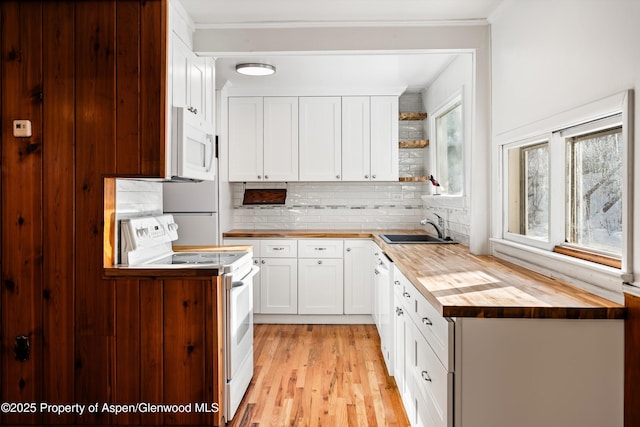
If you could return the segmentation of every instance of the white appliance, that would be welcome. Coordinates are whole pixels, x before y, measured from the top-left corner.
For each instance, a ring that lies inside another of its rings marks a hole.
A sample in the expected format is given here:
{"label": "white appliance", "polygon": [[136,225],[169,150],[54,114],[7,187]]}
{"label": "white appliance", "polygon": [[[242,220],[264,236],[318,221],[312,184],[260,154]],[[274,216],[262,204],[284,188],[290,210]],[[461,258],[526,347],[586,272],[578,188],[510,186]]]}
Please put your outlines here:
{"label": "white appliance", "polygon": [[213,125],[198,117],[196,113],[186,108],[174,107],[172,117],[171,172],[171,177],[175,178],[214,181],[216,176],[216,150],[215,137]]}
{"label": "white appliance", "polygon": [[172,214],[180,229],[179,238],[173,244],[180,245],[219,245],[219,232],[217,200],[217,181],[187,182],[163,182],[163,212]]}
{"label": "white appliance", "polygon": [[121,232],[121,265],[133,268],[215,268],[223,278],[224,293],[223,310],[223,319],[224,345],[223,360],[225,384],[222,418],[228,421],[232,420],[253,376],[253,278],[260,268],[253,265],[252,252],[212,252],[208,251],[196,252],[173,252],[171,243],[178,239],[179,226],[170,213],[157,216],[149,216],[125,219],[121,220],[120,228]]}

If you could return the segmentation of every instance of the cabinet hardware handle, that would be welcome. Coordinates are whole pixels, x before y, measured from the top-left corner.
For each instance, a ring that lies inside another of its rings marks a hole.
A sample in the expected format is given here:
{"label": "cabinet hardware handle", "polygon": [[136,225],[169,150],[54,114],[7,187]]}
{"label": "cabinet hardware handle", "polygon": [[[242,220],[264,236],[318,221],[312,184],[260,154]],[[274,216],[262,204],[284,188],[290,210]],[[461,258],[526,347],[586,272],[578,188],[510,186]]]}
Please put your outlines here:
{"label": "cabinet hardware handle", "polygon": [[336,175],[336,179],[340,179],[340,175]]}
{"label": "cabinet hardware handle", "polygon": [[274,247],[273,250],[276,251],[282,251],[286,249],[283,247]]}
{"label": "cabinet hardware handle", "polygon": [[324,247],[323,247],[316,247],[315,250],[318,251],[324,251],[328,249]]}
{"label": "cabinet hardware handle", "polygon": [[[255,259],[253,260],[254,264],[255,265],[259,264],[259,260]],[[264,261],[263,262],[264,264]]]}
{"label": "cabinet hardware handle", "polygon": [[265,174],[264,179],[269,179],[267,174],[266,176]]}
{"label": "cabinet hardware handle", "polygon": [[317,263],[320,265],[323,263],[322,260],[318,260]]}
{"label": "cabinet hardware handle", "polygon": [[266,264],[266,261],[264,260],[261,261],[262,264]]}
{"label": "cabinet hardware handle", "polygon": [[370,177],[367,175],[365,175],[364,178],[367,179]]}
{"label": "cabinet hardware handle", "polygon": [[397,316],[400,316],[404,314],[403,310],[401,309],[403,308],[397,307],[396,308],[396,312]]}
{"label": "cabinet hardware handle", "polygon": [[351,251],[351,248],[346,248],[346,251],[349,252]]}
{"label": "cabinet hardware handle", "polygon": [[394,284],[397,286],[400,286],[400,282],[396,280],[395,282],[394,280]]}
{"label": "cabinet hardware handle", "polygon": [[380,272],[376,269],[374,269],[374,273],[376,274],[380,274]]}
{"label": "cabinet hardware handle", "polygon": [[379,256],[379,253],[374,253],[374,256]]}
{"label": "cabinet hardware handle", "polygon": [[372,178],[375,179],[376,179],[376,175],[372,175]]}
{"label": "cabinet hardware handle", "polygon": [[421,374],[422,378],[426,381],[431,382],[432,380],[427,371],[422,371]]}
{"label": "cabinet hardware handle", "polygon": [[433,325],[432,321],[429,318],[425,317],[426,318],[422,318],[422,323],[424,323],[424,324],[429,326]]}
{"label": "cabinet hardware handle", "polygon": [[411,294],[405,291],[404,293],[403,291],[403,296],[408,299],[412,298],[411,297]]}
{"label": "cabinet hardware handle", "polygon": [[261,175],[257,175],[257,179],[261,179]]}

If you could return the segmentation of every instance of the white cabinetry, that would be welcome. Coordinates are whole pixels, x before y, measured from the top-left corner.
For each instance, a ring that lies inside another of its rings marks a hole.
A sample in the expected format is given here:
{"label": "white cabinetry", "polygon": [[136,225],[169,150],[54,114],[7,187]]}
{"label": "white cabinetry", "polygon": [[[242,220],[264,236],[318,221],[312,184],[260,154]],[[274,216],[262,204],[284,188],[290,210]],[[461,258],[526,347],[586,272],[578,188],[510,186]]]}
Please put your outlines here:
{"label": "white cabinetry", "polygon": [[264,97],[264,134],[263,169],[265,181],[298,181],[298,97]]}
{"label": "white cabinetry", "polygon": [[280,314],[296,314],[298,310],[298,283],[297,260],[297,241],[290,239],[261,240],[260,244],[261,262],[260,266],[262,270],[261,279],[261,313]]}
{"label": "white cabinetry", "polygon": [[342,181],[398,181],[398,98],[394,96],[365,96],[363,97],[342,97]]}
{"label": "white cabinetry", "polygon": [[300,134],[299,145],[300,169],[299,177],[301,181],[341,181],[341,97],[300,97],[299,102],[299,130]]}
{"label": "white cabinetry", "polygon": [[370,157],[371,173],[371,179],[377,181],[397,181],[399,178],[399,165],[398,140],[399,136],[398,123],[398,97],[394,96],[371,96],[371,153]]}
{"label": "white cabinetry", "polygon": [[229,177],[230,181],[298,181],[298,97],[229,97]]}
{"label": "white cabinetry", "polygon": [[372,248],[373,243],[369,240],[345,240],[344,261],[344,314],[371,314],[372,310],[373,289],[372,285],[374,281],[373,267]]}
{"label": "white cabinetry", "polygon": [[321,240],[299,240],[299,252],[298,267],[299,275],[298,310],[299,314],[343,314],[343,261],[342,257],[343,247],[342,240],[319,239]]}
{"label": "white cabinetry", "polygon": [[263,181],[263,97],[233,97],[228,99],[229,116],[228,120],[229,156],[229,181]]}
{"label": "white cabinetry", "polygon": [[182,107],[187,109],[209,123],[214,123],[215,111],[214,93],[215,71],[213,58],[199,57],[176,35],[172,34],[171,62],[172,66],[172,107]]}
{"label": "white cabinetry", "polygon": [[377,245],[374,245],[374,260],[375,264],[374,271],[375,276],[374,279],[375,311],[376,315],[375,319],[381,343],[381,349],[389,375],[393,375],[393,367],[394,359],[393,355],[394,337],[392,312],[393,304],[393,291],[391,287],[391,280],[393,273],[393,264],[391,261]]}

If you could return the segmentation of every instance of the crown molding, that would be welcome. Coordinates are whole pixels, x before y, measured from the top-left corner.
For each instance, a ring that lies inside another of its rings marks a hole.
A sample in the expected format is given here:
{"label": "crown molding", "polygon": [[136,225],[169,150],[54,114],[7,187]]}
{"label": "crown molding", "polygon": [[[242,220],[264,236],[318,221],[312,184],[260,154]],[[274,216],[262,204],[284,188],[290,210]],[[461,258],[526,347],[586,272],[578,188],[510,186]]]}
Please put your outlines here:
{"label": "crown molding", "polygon": [[220,23],[195,24],[195,30],[208,30],[212,29],[216,30],[237,29],[280,29],[303,28],[341,28],[364,27],[431,27],[454,26],[486,26],[490,23],[485,19],[465,19],[461,20],[413,20],[391,21],[299,21],[277,22],[254,22]]}

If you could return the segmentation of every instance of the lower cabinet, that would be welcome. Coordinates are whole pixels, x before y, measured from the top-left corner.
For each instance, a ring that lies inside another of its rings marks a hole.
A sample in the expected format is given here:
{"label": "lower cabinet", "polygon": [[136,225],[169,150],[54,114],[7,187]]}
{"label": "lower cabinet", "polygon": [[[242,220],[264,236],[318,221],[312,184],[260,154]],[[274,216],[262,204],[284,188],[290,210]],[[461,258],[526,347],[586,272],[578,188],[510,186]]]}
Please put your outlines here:
{"label": "lower cabinet", "polygon": [[299,277],[298,288],[298,295],[299,301],[298,314],[343,314],[343,259],[298,259],[298,266]]}
{"label": "lower cabinet", "polygon": [[400,271],[397,267],[394,271],[394,373],[411,426],[460,427],[493,427],[586,426],[623,425],[624,343],[624,321],[607,319],[477,318],[470,317],[444,318]]}
{"label": "lower cabinet", "polygon": [[298,313],[298,268],[297,259],[293,258],[262,258],[260,262],[260,283],[261,287],[260,292],[261,297],[260,308],[262,314],[294,314]]}
{"label": "lower cabinet", "polygon": [[254,279],[254,313],[259,314],[344,315],[371,315],[374,277],[371,252],[372,244],[370,239],[263,239],[224,238],[224,245],[253,245],[254,264],[259,265],[261,271]]}

